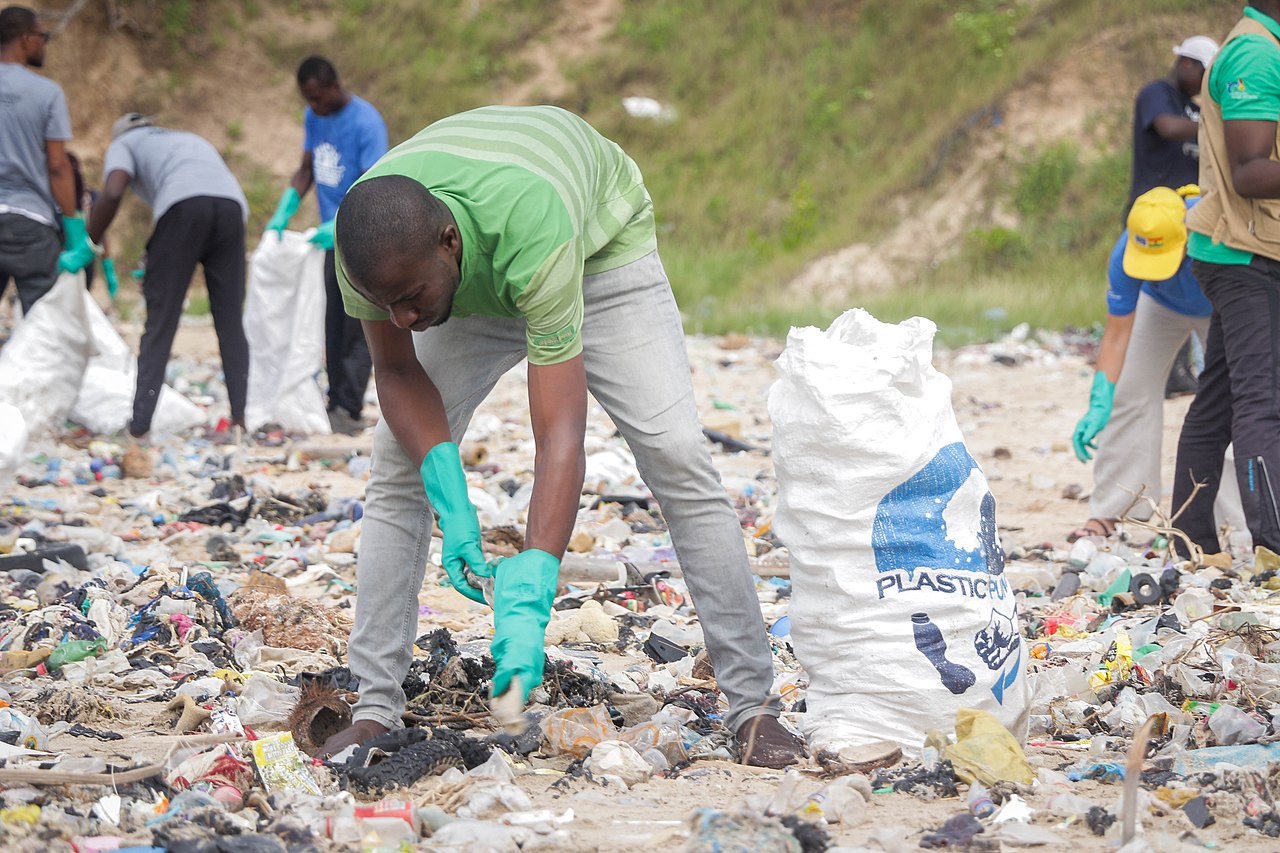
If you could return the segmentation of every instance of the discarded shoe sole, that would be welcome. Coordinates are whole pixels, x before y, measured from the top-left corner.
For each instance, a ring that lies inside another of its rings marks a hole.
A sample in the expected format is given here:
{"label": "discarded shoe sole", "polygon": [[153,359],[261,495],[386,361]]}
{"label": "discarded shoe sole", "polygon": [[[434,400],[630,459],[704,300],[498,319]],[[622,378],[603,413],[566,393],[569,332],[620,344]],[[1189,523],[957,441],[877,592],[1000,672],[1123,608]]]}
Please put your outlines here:
{"label": "discarded shoe sole", "polygon": [[841,775],[858,774],[867,774],[875,770],[891,767],[899,763],[903,757],[902,749],[895,743],[885,741],[856,747],[845,747],[837,752],[821,751],[816,755],[817,762],[829,772]]}

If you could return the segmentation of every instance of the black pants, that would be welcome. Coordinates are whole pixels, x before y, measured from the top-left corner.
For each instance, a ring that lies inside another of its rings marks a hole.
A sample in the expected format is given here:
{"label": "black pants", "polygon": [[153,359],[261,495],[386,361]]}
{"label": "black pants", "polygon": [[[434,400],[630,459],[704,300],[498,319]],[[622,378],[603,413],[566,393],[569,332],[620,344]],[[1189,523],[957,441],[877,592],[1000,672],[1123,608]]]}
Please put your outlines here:
{"label": "black pants", "polygon": [[341,408],[359,420],[372,366],[371,357],[360,321],[348,315],[344,308],[336,273],[334,252],[329,250],[325,257],[326,315],[325,319],[326,367],[329,384],[328,411]]}
{"label": "black pants", "polygon": [[228,198],[196,197],[177,202],[161,216],[148,242],[146,272],[142,287],[148,312],[140,345],[137,381],[130,432],[137,437],[149,431],[187,293],[197,262],[203,266],[233,420],[244,421],[250,355],[242,323],[242,310],[245,293],[245,231],[240,204]]}
{"label": "black pants", "polygon": [[58,260],[61,249],[59,230],[21,215],[6,213],[0,215],[0,297],[4,294],[11,278],[15,281],[23,313],[28,313],[34,304],[52,288],[58,277]]}
{"label": "black pants", "polygon": [[1175,524],[1208,554],[1220,551],[1213,511],[1227,445],[1232,443],[1245,516],[1254,543],[1280,553],[1280,410],[1280,262],[1257,256],[1249,266],[1193,262],[1193,272],[1214,309],[1197,393],[1185,419],[1178,444],[1172,503],[1175,512],[1190,496],[1196,482],[1205,484]]}

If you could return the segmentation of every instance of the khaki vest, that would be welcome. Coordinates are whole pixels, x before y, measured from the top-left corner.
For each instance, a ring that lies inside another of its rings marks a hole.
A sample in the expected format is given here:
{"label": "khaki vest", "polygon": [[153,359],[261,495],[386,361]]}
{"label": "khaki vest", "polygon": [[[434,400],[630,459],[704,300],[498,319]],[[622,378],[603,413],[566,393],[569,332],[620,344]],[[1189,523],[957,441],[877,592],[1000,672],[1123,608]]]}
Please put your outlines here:
{"label": "khaki vest", "polygon": [[[1202,193],[1202,200],[1188,211],[1186,223],[1189,229],[1212,238],[1213,242],[1273,259],[1280,259],[1280,199],[1250,199],[1239,196],[1234,189],[1227,155],[1221,106],[1207,94],[1209,75],[1206,71],[1198,136],[1200,164],[1199,180]],[[1255,34],[1275,41],[1275,36],[1261,24],[1246,15],[1229,34],[1222,48],[1241,35]],[[1270,160],[1280,160],[1280,125],[1278,125],[1277,140],[1272,149]]]}

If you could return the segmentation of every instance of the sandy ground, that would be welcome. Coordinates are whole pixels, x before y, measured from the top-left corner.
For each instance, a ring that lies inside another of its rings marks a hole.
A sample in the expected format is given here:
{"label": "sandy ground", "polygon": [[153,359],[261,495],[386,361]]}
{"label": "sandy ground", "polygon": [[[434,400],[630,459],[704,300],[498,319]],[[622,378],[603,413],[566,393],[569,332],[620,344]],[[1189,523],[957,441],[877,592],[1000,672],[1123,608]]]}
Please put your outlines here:
{"label": "sandy ground", "polygon": [[[954,380],[953,403],[970,448],[990,476],[1006,548],[1047,542],[1064,543],[1066,532],[1086,519],[1086,505],[1063,497],[1064,488],[1076,483],[1087,496],[1091,469],[1076,460],[1069,447],[1070,434],[1087,401],[1091,369],[1081,355],[1053,355],[1033,346],[1030,358],[1016,366],[1004,366],[991,358],[1008,345],[939,354],[936,364]],[[535,806],[561,813],[571,808],[575,816],[555,849],[621,851],[677,848],[681,843],[680,829],[696,807],[731,808],[747,795],[774,792],[782,775],[715,762],[697,763],[677,780],[656,779],[625,792],[603,788],[583,778],[552,788],[566,761],[562,758],[532,762],[545,772],[519,776],[519,784],[532,796]],[[767,447],[770,434],[766,398],[782,341],[754,339],[748,342],[700,338],[690,340],[690,354],[699,407],[707,422],[738,421],[743,439]],[[834,839],[844,845],[860,846],[874,833],[895,835],[914,850],[920,832],[965,809],[958,800],[923,801],[904,794],[876,795],[867,820],[856,828],[833,827]],[[152,720],[150,708],[139,707],[137,716],[123,727],[135,735],[118,746],[63,735],[53,741],[54,749],[125,757],[162,757],[172,742]],[[329,486],[333,496],[362,495],[364,485],[341,470],[289,474],[273,461],[282,458],[281,449],[248,449],[244,467],[262,471],[283,485],[313,483]],[[481,409],[513,424],[526,421],[524,374],[519,367],[504,378]],[[1244,828],[1233,816],[1199,834],[1233,850],[1275,850],[1276,842]],[[765,453],[727,454],[714,454],[729,487],[773,470]],[[216,343],[206,318],[186,322],[176,345],[183,358],[216,358]],[[1035,821],[1079,849],[1104,849],[1105,842],[1078,823],[1069,826],[1041,810]],[[1057,768],[1077,761],[1084,748],[1032,747],[1027,750],[1034,766]],[[1167,401],[1164,452],[1167,476],[1172,464],[1178,426],[1190,398]],[[1179,849],[1174,839],[1191,827],[1179,814],[1155,819],[1157,849]],[[1073,791],[1114,809],[1120,793],[1118,786],[1082,781]],[[423,603],[459,602],[452,592],[428,588],[419,595]],[[354,439],[331,437],[312,441],[368,450],[368,435]],[[595,430],[607,431],[605,414],[593,405],[590,418]],[[140,490],[134,483],[114,481],[108,491],[122,495]],[[422,629],[454,622],[452,615],[423,619]],[[428,798],[435,782],[426,780],[415,793]],[[822,783],[815,776],[802,784],[815,789]],[[1034,794],[1028,799],[1034,809],[1044,809]]]}

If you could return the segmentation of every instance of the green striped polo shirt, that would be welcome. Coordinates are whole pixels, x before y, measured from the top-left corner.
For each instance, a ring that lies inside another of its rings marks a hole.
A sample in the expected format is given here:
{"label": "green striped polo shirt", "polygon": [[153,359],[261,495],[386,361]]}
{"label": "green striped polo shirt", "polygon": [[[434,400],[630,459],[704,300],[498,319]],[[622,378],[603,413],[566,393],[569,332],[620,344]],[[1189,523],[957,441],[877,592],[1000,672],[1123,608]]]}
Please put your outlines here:
{"label": "green striped polo shirt", "polygon": [[[582,352],[583,276],[615,269],[638,259],[657,249],[652,206],[637,165],[617,146],[576,115],[552,106],[521,107],[488,106],[441,119],[387,153],[359,179],[398,174],[419,181],[450,208],[462,237],[461,277],[452,314],[526,318],[529,363],[543,365],[563,362]],[[389,315],[353,290],[338,261],[338,278],[347,314],[362,320],[387,320]]]}

